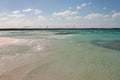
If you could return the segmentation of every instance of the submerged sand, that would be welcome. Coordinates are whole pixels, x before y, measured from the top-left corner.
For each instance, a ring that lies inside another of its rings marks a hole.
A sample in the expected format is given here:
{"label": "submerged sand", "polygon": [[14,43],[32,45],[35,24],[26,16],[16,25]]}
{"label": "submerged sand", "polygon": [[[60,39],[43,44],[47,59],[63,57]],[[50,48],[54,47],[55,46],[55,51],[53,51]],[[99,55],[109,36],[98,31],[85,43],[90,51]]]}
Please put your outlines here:
{"label": "submerged sand", "polygon": [[49,55],[50,54],[44,54],[42,55],[38,54],[34,54],[32,55],[26,56],[18,58],[17,58],[12,61],[6,66],[2,69],[6,69],[5,72],[4,71],[1,75],[0,73],[0,80],[23,80],[26,75],[30,72],[35,69],[39,66],[38,62],[40,62],[46,59]]}

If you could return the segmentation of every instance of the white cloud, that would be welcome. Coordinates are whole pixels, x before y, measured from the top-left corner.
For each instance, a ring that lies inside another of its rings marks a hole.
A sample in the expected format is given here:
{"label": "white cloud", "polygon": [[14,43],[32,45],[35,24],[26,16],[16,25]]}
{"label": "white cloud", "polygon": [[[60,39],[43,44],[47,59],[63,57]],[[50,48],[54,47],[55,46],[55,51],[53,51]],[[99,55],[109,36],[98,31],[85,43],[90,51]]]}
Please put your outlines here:
{"label": "white cloud", "polygon": [[115,13],[117,11],[113,10],[112,9],[111,13]]}
{"label": "white cloud", "polygon": [[6,15],[6,17],[4,17],[0,18],[0,28],[4,28],[2,27],[7,28],[18,28],[26,26],[35,26],[41,24],[43,25],[45,23],[40,23],[40,21],[44,21],[47,19],[45,17],[41,16],[39,16],[39,21],[38,18],[29,19],[28,17],[28,19],[25,17],[23,17],[27,15],[22,14],[18,13],[20,14],[15,14],[11,13],[13,14]]}
{"label": "white cloud", "polygon": [[23,12],[30,12],[34,10],[30,8],[29,8],[28,9],[24,9]]}
{"label": "white cloud", "polygon": [[43,12],[40,10],[36,9],[35,12],[35,14],[41,14]]}
{"label": "white cloud", "polygon": [[[14,27],[18,28],[19,27],[23,27],[27,25],[28,25],[32,26],[33,24],[33,26],[41,24],[43,25],[45,23],[39,23],[40,21],[44,21],[47,19],[45,17],[41,16],[40,16],[36,18],[35,15],[36,14],[32,14],[34,17],[31,19],[29,19],[30,15],[25,15],[25,14],[20,12],[20,10],[14,10],[16,11],[11,11],[11,12],[4,15],[3,14],[1,11],[0,18],[0,26],[1,28],[5,27],[3,28],[7,27],[5,28],[10,27],[10,28]],[[27,9],[22,10],[22,12],[28,12],[32,10],[29,8]],[[36,10],[34,11],[31,12],[41,13],[41,11],[39,10]],[[28,17],[25,17],[26,16]]]}
{"label": "white cloud", "polygon": [[[69,25],[74,26],[73,25],[80,27],[80,26],[83,27],[87,26],[89,27],[93,26],[98,27],[102,27],[100,26],[104,27],[109,26],[107,27],[119,26],[120,20],[120,12],[117,12],[113,11],[113,13],[106,14],[96,13],[89,14],[85,16],[81,16],[78,14],[79,10],[73,11],[70,6],[69,9],[64,11],[59,12],[55,12],[52,14],[53,16],[50,16],[46,18],[46,16],[43,16],[41,15],[42,11],[38,9],[30,9],[32,8],[24,9],[20,10],[12,11],[9,13],[7,12],[3,14],[3,12],[0,13],[0,27],[23,27],[28,25],[29,26],[39,26],[37,25],[46,26],[51,26],[51,25],[56,27],[55,25],[57,24],[59,26],[64,25],[62,26]],[[91,3],[85,3],[87,4],[83,4],[80,6],[77,6],[77,9],[81,9],[81,6],[84,7],[93,4]],[[32,11],[31,13],[26,13],[29,15],[25,15],[24,11],[25,12],[29,12]],[[54,15],[56,17],[53,17]],[[39,15],[34,15],[37,14]],[[32,18],[31,16],[32,14]],[[71,26],[67,26],[69,27]],[[48,18],[50,19],[47,19]]]}
{"label": "white cloud", "polygon": [[89,3],[84,3],[79,6],[77,6],[77,8],[78,10],[83,8],[84,7],[88,6],[86,5],[91,5],[93,3],[91,2],[87,2]]}
{"label": "white cloud", "polygon": [[65,18],[68,20],[79,20],[83,18],[80,16],[69,16]]}
{"label": "white cloud", "polygon": [[21,12],[18,10],[12,12],[13,14],[17,14]]}
{"label": "white cloud", "polygon": [[78,11],[80,8],[80,6],[77,6]]}
{"label": "white cloud", "polygon": [[106,10],[108,8],[105,7],[102,9]]}
{"label": "white cloud", "polygon": [[0,21],[3,21],[8,20],[8,17],[2,17],[1,19],[0,17]]}
{"label": "white cloud", "polygon": [[0,13],[0,16],[3,16],[7,14],[7,12],[2,12],[4,13]]}
{"label": "white cloud", "polygon": [[104,15],[105,19],[106,18],[110,17],[110,15]]}
{"label": "white cloud", "polygon": [[5,16],[7,16],[13,18],[20,18],[26,16],[25,14],[21,14],[20,11],[21,10],[14,10],[16,11],[12,11],[12,13]]}
{"label": "white cloud", "polygon": [[115,12],[112,16],[113,19],[120,19],[120,12],[116,13]]}
{"label": "white cloud", "polygon": [[75,16],[74,19],[82,19],[82,17],[80,16]]}
{"label": "white cloud", "polygon": [[66,20],[71,20],[69,21],[75,20],[79,20],[83,17],[75,15],[77,14],[77,11],[65,10],[67,11],[59,12],[55,12],[54,11],[53,16],[56,16],[56,19],[61,20],[61,19]]}
{"label": "white cloud", "polygon": [[9,15],[8,16],[8,17],[19,18],[26,16],[23,14],[11,14]]}
{"label": "white cloud", "polygon": [[77,14],[77,11],[74,11],[70,14],[72,15]]}
{"label": "white cloud", "polygon": [[91,13],[93,14],[88,14],[88,15],[83,18],[85,19],[94,19],[103,17],[103,15],[99,13]]}
{"label": "white cloud", "polygon": [[88,3],[83,3],[81,6],[81,8],[86,6],[87,4]]}
{"label": "white cloud", "polygon": [[76,14],[78,13],[75,11],[65,10],[67,11],[60,12],[56,13],[58,12],[54,12],[53,15],[53,16],[57,16],[64,17]]}
{"label": "white cloud", "polygon": [[45,17],[40,15],[41,16],[38,16],[39,21],[46,21],[46,18]]}
{"label": "white cloud", "polygon": [[10,18],[10,19],[3,21],[0,22],[0,27],[4,28],[2,27],[7,28],[19,28],[23,27],[27,25],[35,25],[35,22],[32,20],[19,18]]}

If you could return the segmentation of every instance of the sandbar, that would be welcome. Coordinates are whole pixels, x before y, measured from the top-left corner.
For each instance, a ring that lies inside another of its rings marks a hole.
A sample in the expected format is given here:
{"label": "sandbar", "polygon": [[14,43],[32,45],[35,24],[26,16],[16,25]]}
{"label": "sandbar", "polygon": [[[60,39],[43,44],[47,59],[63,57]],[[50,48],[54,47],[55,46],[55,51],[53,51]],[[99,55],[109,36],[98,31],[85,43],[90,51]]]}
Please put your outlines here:
{"label": "sandbar", "polygon": [[12,43],[16,42],[18,39],[6,37],[0,37],[0,45]]}

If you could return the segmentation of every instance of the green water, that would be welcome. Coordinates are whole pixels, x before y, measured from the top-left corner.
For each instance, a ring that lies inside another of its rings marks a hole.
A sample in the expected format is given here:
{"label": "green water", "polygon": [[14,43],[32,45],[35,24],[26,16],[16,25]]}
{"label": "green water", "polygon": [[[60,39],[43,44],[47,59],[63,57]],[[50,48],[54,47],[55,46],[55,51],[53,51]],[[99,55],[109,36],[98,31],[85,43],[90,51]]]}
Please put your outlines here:
{"label": "green water", "polygon": [[13,37],[29,39],[36,39],[40,40],[41,38],[44,39],[43,42],[52,44],[51,45],[51,47],[55,47],[53,49],[49,51],[49,53],[53,53],[44,60],[39,62],[38,61],[36,65],[38,65],[37,68],[36,68],[31,71],[25,76],[23,80],[120,80],[120,30],[56,30],[49,30],[47,31],[33,31],[5,32],[2,34],[0,36]]}

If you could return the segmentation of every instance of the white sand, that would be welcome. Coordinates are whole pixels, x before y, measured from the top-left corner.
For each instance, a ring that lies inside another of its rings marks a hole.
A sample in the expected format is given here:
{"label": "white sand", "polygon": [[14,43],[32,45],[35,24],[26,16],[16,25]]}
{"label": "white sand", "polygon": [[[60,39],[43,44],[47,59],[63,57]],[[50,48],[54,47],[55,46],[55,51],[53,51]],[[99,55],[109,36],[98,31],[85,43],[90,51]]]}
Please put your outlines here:
{"label": "white sand", "polygon": [[13,43],[17,41],[18,41],[18,39],[6,37],[0,37],[0,45],[6,44]]}
{"label": "white sand", "polygon": [[[23,77],[32,70],[36,68],[38,65],[38,63],[37,62],[41,60],[46,59],[45,56],[46,58],[49,54],[50,53],[42,55],[40,54],[34,54],[34,53],[29,55],[19,56],[14,58],[14,55],[13,57],[9,56],[2,57],[5,58],[9,58],[7,57],[13,58],[8,61],[7,60],[7,64],[1,66],[0,69],[0,80],[22,80]],[[21,39],[18,39],[6,37],[0,37],[0,45],[15,43],[20,40],[21,43]],[[39,44],[37,47],[38,50],[42,50],[43,48],[41,45],[43,44]],[[47,46],[49,50],[49,46],[47,44]],[[46,50],[47,52],[47,49]]]}

